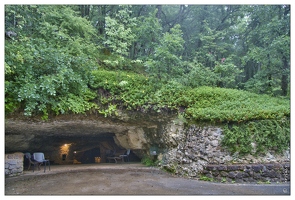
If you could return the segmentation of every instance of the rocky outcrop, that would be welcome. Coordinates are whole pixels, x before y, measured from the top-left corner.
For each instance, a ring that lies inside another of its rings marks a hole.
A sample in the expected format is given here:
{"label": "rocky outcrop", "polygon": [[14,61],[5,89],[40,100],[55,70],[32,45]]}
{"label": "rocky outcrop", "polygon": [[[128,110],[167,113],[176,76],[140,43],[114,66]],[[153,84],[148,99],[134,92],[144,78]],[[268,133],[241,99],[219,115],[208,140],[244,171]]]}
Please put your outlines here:
{"label": "rocky outcrop", "polygon": [[148,144],[145,138],[145,134],[143,129],[138,127],[131,127],[127,132],[123,133],[116,133],[114,138],[116,143],[120,146],[126,149],[145,149]]}
{"label": "rocky outcrop", "polygon": [[[45,122],[38,119],[13,117],[7,117],[5,121],[5,149],[7,153],[19,151],[24,152],[42,151],[56,163],[65,164],[72,162],[76,154],[94,148],[100,148],[100,152],[101,162],[106,162],[104,155],[107,149],[129,149],[140,158],[147,156],[156,156],[162,168],[182,176],[196,177],[203,173],[207,174],[208,166],[213,165],[225,166],[227,167],[234,164],[254,164],[277,163],[285,163],[290,161],[290,150],[286,151],[283,155],[278,155],[268,151],[265,155],[259,157],[255,157],[251,155],[241,157],[237,154],[231,154],[221,146],[223,135],[222,127],[206,125],[195,125],[186,126],[182,119],[175,114],[140,113],[132,112],[120,111],[118,116],[106,118],[100,115],[93,114],[83,115],[65,115],[55,117]],[[227,171],[227,175],[232,174]]]}
{"label": "rocky outcrop", "polygon": [[[199,126],[193,125],[183,130],[170,127],[174,125],[168,125],[167,130],[166,137],[169,138],[167,144],[171,141],[177,141],[177,145],[174,144],[168,147],[167,151],[160,156],[161,161],[161,167],[167,170],[182,176],[195,177],[198,175],[206,172],[208,166],[213,165],[228,166],[236,164],[246,164],[269,163],[279,163],[290,162],[290,153],[288,149],[283,155],[279,155],[269,152],[262,156],[256,157],[251,155],[239,157],[239,155],[229,153],[226,149],[222,148],[221,143],[222,137],[223,137],[221,128],[212,126]],[[182,130],[180,131],[174,131],[176,130]]]}
{"label": "rocky outcrop", "polygon": [[[163,128],[175,115],[160,115],[156,113],[150,114],[132,112],[120,111],[118,116],[110,117],[106,117],[97,114],[77,115],[62,115],[50,118],[48,121],[43,121],[39,118],[29,118],[18,116],[6,116],[5,123],[5,152],[12,153],[17,151],[28,152],[42,151],[56,163],[63,164],[67,164],[73,161],[74,156],[73,152],[81,152],[96,147],[100,148],[103,155],[106,149],[113,149],[117,150],[124,149],[130,149],[140,158],[149,153],[150,146],[154,139],[158,140],[161,136]],[[61,160],[61,158],[66,153],[66,159]],[[166,143],[163,139],[162,143]]]}

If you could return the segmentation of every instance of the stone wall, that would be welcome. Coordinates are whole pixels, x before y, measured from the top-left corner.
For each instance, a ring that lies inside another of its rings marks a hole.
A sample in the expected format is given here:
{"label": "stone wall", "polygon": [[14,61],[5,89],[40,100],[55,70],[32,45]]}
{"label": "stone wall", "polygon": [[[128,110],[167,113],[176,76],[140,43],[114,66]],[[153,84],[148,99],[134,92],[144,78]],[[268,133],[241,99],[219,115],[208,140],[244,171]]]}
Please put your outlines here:
{"label": "stone wall", "polygon": [[238,183],[251,182],[286,182],[290,181],[290,163],[270,163],[266,164],[253,164],[219,165],[207,165],[203,171],[200,174],[204,176],[213,180],[223,182],[234,182]]}
{"label": "stone wall", "polygon": [[[264,180],[267,174],[270,181],[282,180],[282,175],[278,175],[278,173],[273,170],[277,168],[270,167],[269,163],[277,163],[277,164],[290,162],[290,152],[288,151],[281,155],[276,154],[272,152],[268,152],[263,156],[255,157],[251,155],[245,156],[240,156],[237,154],[232,154],[221,146],[221,141],[223,136],[221,128],[212,126],[205,127],[201,126],[193,125],[183,130],[171,127],[180,127],[176,124],[171,124],[167,126],[165,136],[167,142],[165,143],[169,144],[169,141],[173,141],[177,143],[167,147],[166,151],[158,156],[161,161],[161,167],[178,175],[198,178],[201,175],[209,175],[213,178],[217,179],[221,177],[230,179],[242,176],[242,181],[257,181],[260,177],[262,182]],[[255,170],[258,168],[254,165],[262,163],[264,164],[262,170],[268,170],[263,172],[263,176],[258,176]],[[243,164],[247,167],[237,171],[228,170],[232,164],[235,169],[234,164]],[[212,165],[220,166],[216,169],[226,169],[217,174],[217,171],[209,170]],[[254,164],[253,172],[251,172],[252,168],[248,169],[251,164]],[[253,179],[249,178],[245,180],[246,176],[252,177]],[[244,169],[248,173],[241,173]]]}
{"label": "stone wall", "polygon": [[5,154],[5,175],[11,176],[21,174],[23,173],[23,166],[24,158],[24,154],[20,152],[16,152],[18,153],[9,154]]}

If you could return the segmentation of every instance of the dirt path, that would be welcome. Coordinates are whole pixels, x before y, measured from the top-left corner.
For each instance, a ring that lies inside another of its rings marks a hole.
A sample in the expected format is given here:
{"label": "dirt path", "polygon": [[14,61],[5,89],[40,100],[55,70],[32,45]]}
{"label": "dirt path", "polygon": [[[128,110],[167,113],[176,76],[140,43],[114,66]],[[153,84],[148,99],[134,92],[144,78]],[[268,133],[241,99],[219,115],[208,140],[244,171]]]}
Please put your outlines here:
{"label": "dirt path", "polygon": [[25,171],[24,174],[16,177],[9,177],[5,178],[5,195],[173,195],[262,195],[290,195],[290,184],[271,184],[267,185],[249,184],[234,184],[214,183],[188,179],[173,176],[156,168],[146,167],[140,164],[126,164],[104,164],[82,165],[73,165],[51,166],[51,171],[44,172],[42,167],[40,171]]}

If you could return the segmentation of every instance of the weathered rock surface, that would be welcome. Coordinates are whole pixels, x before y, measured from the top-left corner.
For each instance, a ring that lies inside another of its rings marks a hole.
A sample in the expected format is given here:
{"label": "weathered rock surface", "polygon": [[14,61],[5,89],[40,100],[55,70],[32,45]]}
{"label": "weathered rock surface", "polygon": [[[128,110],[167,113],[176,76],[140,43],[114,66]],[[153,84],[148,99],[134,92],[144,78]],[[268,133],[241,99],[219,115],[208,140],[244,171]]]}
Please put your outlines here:
{"label": "weathered rock surface", "polygon": [[213,165],[218,165],[221,174],[215,175],[219,177],[234,178],[248,175],[232,169],[229,173],[222,169],[226,166],[229,170],[232,164],[282,163],[290,162],[290,150],[286,151],[283,155],[278,155],[268,151],[266,155],[255,157],[251,155],[240,157],[236,154],[231,154],[221,146],[221,141],[223,136],[221,128],[216,126],[191,125],[186,127],[181,119],[174,114],[160,115],[156,113],[144,113],[126,112],[120,111],[119,116],[106,118],[100,115],[91,114],[87,115],[79,115],[57,116],[45,122],[39,119],[25,118],[9,116],[5,118],[5,147],[6,153],[17,152],[29,152],[42,151],[56,163],[61,164],[72,163],[74,158],[81,152],[95,148],[101,149],[98,153],[103,163],[107,160],[104,156],[107,149],[131,149],[134,154],[141,158],[146,155],[155,155],[159,161],[161,167],[182,176],[196,177],[198,174],[206,172],[208,166]]}
{"label": "weathered rock surface", "polygon": [[[169,124],[165,136],[172,139],[166,139],[166,141],[178,141],[176,145],[169,145],[165,153],[161,154],[162,162],[161,166],[168,171],[172,171],[179,175],[193,177],[201,173],[208,171],[208,166],[214,165],[218,166],[220,171],[227,165],[229,169],[236,166],[233,164],[246,164],[269,163],[282,163],[290,161],[290,153],[288,149],[282,156],[269,151],[266,155],[255,157],[251,155],[240,157],[236,154],[231,154],[221,146],[222,134],[222,128],[211,126],[206,127],[193,125],[185,129],[178,129],[179,131],[174,131],[168,132],[171,130],[176,130],[170,127],[174,125]],[[233,172],[222,177],[235,176],[231,178],[236,178],[235,169],[231,169]],[[269,180],[281,180],[282,177],[275,179],[266,179]],[[221,175],[217,174],[219,178]],[[216,169],[211,171],[216,171]],[[177,140],[173,139],[177,138]]]}
{"label": "weathered rock surface", "polygon": [[[173,115],[163,115],[126,112],[121,111],[119,116],[106,118],[103,116],[94,114],[82,115],[63,115],[51,118],[47,121],[43,121],[39,118],[29,118],[17,116],[7,116],[5,120],[5,151],[8,153],[19,151],[24,152],[31,152],[42,151],[52,159],[59,163],[68,163],[66,162],[60,162],[61,154],[67,154],[70,163],[73,159],[73,152],[77,150],[81,152],[85,150],[97,147],[103,151],[106,149],[130,149],[140,157],[148,152],[152,141],[155,140],[159,141],[160,136],[157,133],[161,133],[164,125],[173,118]],[[69,145],[71,149],[63,150],[65,144]]]}

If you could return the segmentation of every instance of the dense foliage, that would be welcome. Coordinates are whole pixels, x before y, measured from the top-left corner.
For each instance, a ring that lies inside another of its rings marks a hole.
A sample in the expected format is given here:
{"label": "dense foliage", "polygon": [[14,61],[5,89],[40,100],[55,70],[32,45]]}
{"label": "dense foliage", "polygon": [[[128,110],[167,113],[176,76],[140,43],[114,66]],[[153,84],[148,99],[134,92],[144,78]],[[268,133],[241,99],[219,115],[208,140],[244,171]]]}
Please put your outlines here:
{"label": "dense foliage", "polygon": [[[249,144],[248,138],[260,138],[259,134],[252,130],[252,120],[273,120],[275,124],[290,117],[290,5],[80,5],[5,5],[5,113],[23,112],[26,116],[39,115],[45,120],[51,115],[74,113],[98,112],[106,116],[116,115],[118,108],[143,112],[153,111],[157,112],[170,111],[178,112],[179,116],[187,120],[215,123],[236,123],[240,128],[227,129],[224,145],[240,144],[235,149],[245,153],[251,151],[242,149]],[[270,137],[285,144],[288,139],[284,125],[279,124],[282,129],[278,130],[271,125],[267,125],[273,132],[265,131],[263,137]],[[281,145],[261,141],[260,145],[269,147],[273,145],[280,149]],[[239,137],[233,138],[232,130],[239,132]],[[239,130],[250,130],[245,132]]]}
{"label": "dense foliage", "polygon": [[195,88],[191,88],[183,85],[175,81],[170,81],[166,83],[159,83],[155,84],[151,78],[151,80],[145,76],[132,73],[108,71],[104,70],[93,71],[93,78],[91,83],[91,87],[96,89],[101,88],[110,93],[106,93],[101,92],[98,97],[100,102],[109,105],[116,104],[121,106],[126,109],[135,110],[139,110],[144,112],[152,110],[158,112],[162,110],[174,110],[178,111],[181,108],[185,110],[184,114],[186,118],[198,121],[225,122],[238,122],[263,119],[281,119],[290,115],[290,102],[283,98],[277,98],[266,95],[259,95],[235,89],[228,89],[204,86]]}
{"label": "dense foliage", "polygon": [[224,126],[224,132],[223,145],[227,147],[231,152],[239,152],[241,155],[250,153],[254,155],[256,154],[264,153],[269,150],[281,153],[290,147],[290,121],[285,119],[280,120],[266,120],[254,121],[238,125]]}
{"label": "dense foliage", "polygon": [[[95,67],[94,54],[98,52],[92,40],[95,35],[94,29],[87,20],[77,16],[73,10],[64,6],[15,6],[21,11],[17,14],[18,20],[25,24],[18,24],[18,35],[17,39],[10,40],[5,43],[5,92],[6,112],[11,112],[18,108],[23,109],[25,115],[31,115],[34,113],[43,113],[44,120],[48,117],[48,113],[62,114],[71,111],[75,113],[80,113],[88,110],[96,105],[88,101],[95,97],[95,93],[91,92],[87,86],[91,72]],[[14,12],[14,6],[7,7],[7,15]],[[27,20],[27,14],[31,17]]]}

